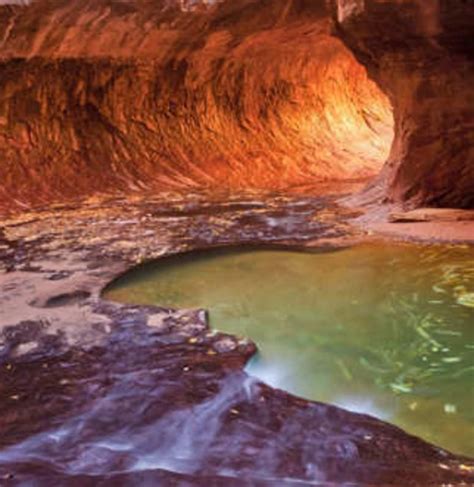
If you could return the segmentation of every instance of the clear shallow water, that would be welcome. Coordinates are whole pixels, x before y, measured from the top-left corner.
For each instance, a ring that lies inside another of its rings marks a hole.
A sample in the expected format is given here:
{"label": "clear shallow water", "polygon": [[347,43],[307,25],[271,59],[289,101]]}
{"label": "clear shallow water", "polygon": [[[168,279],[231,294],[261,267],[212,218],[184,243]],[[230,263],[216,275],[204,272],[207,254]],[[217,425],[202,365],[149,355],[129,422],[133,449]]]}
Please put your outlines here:
{"label": "clear shallow water", "polygon": [[313,253],[261,250],[223,250],[173,257],[131,272],[117,281],[105,291],[105,298],[128,303],[151,304],[181,308],[200,307],[209,309],[211,324],[216,329],[252,338],[258,345],[260,353],[248,366],[248,372],[273,385],[307,398],[337,404],[349,409],[370,414],[400,426],[407,431],[452,451],[474,456],[474,251],[473,247],[370,244],[333,252]]}

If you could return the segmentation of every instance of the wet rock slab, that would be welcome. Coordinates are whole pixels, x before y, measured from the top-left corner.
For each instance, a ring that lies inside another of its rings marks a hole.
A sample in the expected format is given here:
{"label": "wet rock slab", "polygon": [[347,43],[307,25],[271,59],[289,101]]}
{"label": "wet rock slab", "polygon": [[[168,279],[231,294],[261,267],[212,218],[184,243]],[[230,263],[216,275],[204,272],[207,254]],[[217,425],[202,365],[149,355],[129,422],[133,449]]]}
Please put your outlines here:
{"label": "wet rock slab", "polygon": [[242,368],[257,348],[250,340],[214,332],[209,329],[205,310],[175,310],[145,306],[126,306],[101,300],[100,291],[112,279],[138,263],[174,253],[226,245],[257,245],[328,248],[343,245],[357,238],[345,222],[350,215],[334,205],[331,198],[290,197],[246,194],[231,198],[188,194],[185,200],[174,194],[140,198],[82,202],[79,206],[31,213],[3,222],[0,237],[0,485],[426,485],[468,485],[474,483],[474,463],[430,445],[372,417],[348,412],[334,406],[307,401],[271,388],[246,375]]}

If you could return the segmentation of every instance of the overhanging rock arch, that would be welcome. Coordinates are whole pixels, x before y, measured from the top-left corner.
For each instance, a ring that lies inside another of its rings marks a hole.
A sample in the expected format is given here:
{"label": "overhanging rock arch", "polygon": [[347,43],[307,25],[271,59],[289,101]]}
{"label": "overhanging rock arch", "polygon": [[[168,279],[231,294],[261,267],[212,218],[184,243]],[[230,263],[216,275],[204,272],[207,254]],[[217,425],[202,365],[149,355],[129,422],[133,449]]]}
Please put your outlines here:
{"label": "overhanging rock arch", "polygon": [[394,108],[395,138],[389,159],[377,182],[366,192],[365,197],[377,201],[383,200],[409,207],[423,206],[474,208],[474,68],[474,2],[441,0],[331,0],[332,12],[338,34],[367,68],[370,75],[388,95]]}
{"label": "overhanging rock arch", "polygon": [[320,181],[363,178],[377,174],[388,156],[393,134],[393,120],[389,101],[335,33],[326,0],[286,0],[228,0],[221,2],[187,2],[184,9],[180,2],[132,0],[122,2],[65,0],[36,0],[28,6],[0,7],[0,23],[8,32],[1,47],[0,80],[0,175],[0,200],[28,205],[85,196],[99,192],[134,192],[150,188],[287,189]]}

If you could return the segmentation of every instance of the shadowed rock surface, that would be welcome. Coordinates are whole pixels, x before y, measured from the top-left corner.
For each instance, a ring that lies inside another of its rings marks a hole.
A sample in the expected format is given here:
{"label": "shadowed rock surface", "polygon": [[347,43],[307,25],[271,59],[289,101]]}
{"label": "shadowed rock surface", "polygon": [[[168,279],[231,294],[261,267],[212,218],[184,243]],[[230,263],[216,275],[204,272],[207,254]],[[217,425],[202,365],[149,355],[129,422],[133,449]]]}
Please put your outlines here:
{"label": "shadowed rock surface", "polygon": [[370,75],[389,97],[394,110],[395,136],[389,159],[380,177],[365,197],[379,199],[383,197],[392,202],[403,202],[410,207],[427,206],[474,208],[474,62],[474,2],[442,0],[338,0],[333,2],[333,11],[339,34],[368,70]]}
{"label": "shadowed rock surface", "polygon": [[315,197],[246,194],[228,199],[189,194],[184,198],[169,194],[153,197],[103,200],[47,211],[28,213],[4,222],[0,236],[0,394],[0,480],[6,485],[156,485],[412,485],[468,484],[474,480],[474,463],[433,446],[375,418],[308,401],[271,388],[247,376],[241,369],[256,349],[249,340],[210,331],[204,310],[175,310],[146,306],[126,306],[101,300],[99,291],[113,278],[139,262],[179,252],[222,245],[255,244],[296,248],[336,248],[359,239],[345,222],[352,215],[334,204],[335,196]]}

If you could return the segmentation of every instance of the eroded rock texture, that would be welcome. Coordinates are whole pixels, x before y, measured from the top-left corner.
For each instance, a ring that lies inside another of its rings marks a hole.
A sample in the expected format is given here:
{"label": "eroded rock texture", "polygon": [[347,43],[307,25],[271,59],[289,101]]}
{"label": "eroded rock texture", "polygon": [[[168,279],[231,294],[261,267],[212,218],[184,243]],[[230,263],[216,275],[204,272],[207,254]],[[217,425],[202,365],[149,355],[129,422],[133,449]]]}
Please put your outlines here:
{"label": "eroded rock texture", "polygon": [[[215,2],[164,0],[91,1],[81,0],[38,0],[0,6],[0,205],[12,207],[103,192],[139,190],[148,187],[284,188],[324,179],[356,178],[375,175],[389,154],[392,137],[392,104],[395,118],[395,138],[387,165],[367,196],[374,201],[384,199],[409,206],[451,206],[469,208],[474,205],[473,122],[474,117],[473,56],[474,4],[468,0],[284,0],[264,1],[248,0]],[[368,80],[364,65],[376,84]],[[390,103],[376,85],[388,95]]]}
{"label": "eroded rock texture", "polygon": [[342,42],[331,34],[333,27],[325,1],[228,1],[210,5],[165,1],[122,1],[38,0],[27,6],[0,6],[0,176],[0,199],[12,205],[32,204],[90,194],[97,191],[131,191],[151,187],[284,188],[323,179],[358,178],[376,174],[388,155],[392,134],[392,118],[390,104]]}
{"label": "eroded rock texture", "polygon": [[389,200],[415,206],[425,205],[474,208],[474,36],[474,1],[428,0],[337,0],[332,3],[339,34],[368,69],[370,74],[389,96],[394,108],[395,138],[389,160],[372,193],[375,197],[385,193]]}
{"label": "eroded rock texture", "polygon": [[351,216],[334,203],[335,196],[305,198],[267,195],[261,200],[252,195],[212,200],[188,193],[185,198],[164,194],[150,198],[114,198],[47,211],[26,213],[6,221],[0,229],[0,486],[143,486],[325,486],[451,486],[474,485],[474,462],[429,444],[375,418],[347,411],[334,406],[308,401],[271,388],[249,376],[241,369],[257,348],[250,340],[210,331],[204,310],[175,310],[151,306],[127,306],[100,299],[101,288],[135,263],[182,252],[228,245],[259,244],[282,248],[335,249],[359,238],[346,220]]}

